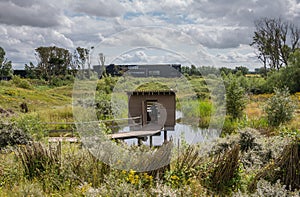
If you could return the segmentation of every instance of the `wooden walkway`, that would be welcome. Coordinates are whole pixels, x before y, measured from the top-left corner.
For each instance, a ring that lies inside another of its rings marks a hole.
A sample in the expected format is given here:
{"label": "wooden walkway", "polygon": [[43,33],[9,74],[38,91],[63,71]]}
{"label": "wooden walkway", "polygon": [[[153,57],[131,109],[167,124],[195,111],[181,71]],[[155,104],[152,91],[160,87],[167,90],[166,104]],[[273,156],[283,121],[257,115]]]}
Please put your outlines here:
{"label": "wooden walkway", "polygon": [[[154,146],[153,145],[153,142],[152,137],[156,135],[161,135],[159,134],[163,131],[162,129],[159,125],[155,124],[150,124],[145,126],[144,126],[138,130],[131,131],[127,132],[120,132],[112,134],[109,135],[109,138],[118,140],[122,140],[136,138],[138,139],[138,144],[141,145],[141,140],[147,137],[151,138],[150,139],[150,147]],[[167,131],[164,131],[164,139],[166,142],[167,138]]]}
{"label": "wooden walkway", "polygon": [[79,141],[80,140],[76,137],[49,137],[48,142],[65,142],[78,143]]}
{"label": "wooden walkway", "polygon": [[[151,123],[143,126],[140,126],[134,130],[130,131],[114,133],[108,135],[108,138],[118,140],[124,140],[128,139],[137,138],[138,140],[138,145],[141,145],[143,140],[147,139],[148,136],[150,140],[150,146],[153,146],[153,142],[152,137],[155,136],[161,135],[161,132],[164,132],[164,141],[167,141],[167,131],[162,129],[162,127],[155,123]],[[63,142],[63,141],[67,142],[71,142],[75,143],[80,142],[80,139],[74,136],[72,130],[72,134],[71,137],[67,136],[61,137],[63,136],[57,137],[49,137],[48,141],[51,142]],[[52,131],[48,131],[51,132],[65,132],[65,130],[54,130]],[[52,123],[55,124],[57,123]]]}
{"label": "wooden walkway", "polygon": [[161,130],[156,130],[154,131],[137,131],[123,132],[112,134],[111,133],[110,138],[115,139],[125,139],[136,138],[140,138],[144,137],[151,136],[155,135],[161,132]]}

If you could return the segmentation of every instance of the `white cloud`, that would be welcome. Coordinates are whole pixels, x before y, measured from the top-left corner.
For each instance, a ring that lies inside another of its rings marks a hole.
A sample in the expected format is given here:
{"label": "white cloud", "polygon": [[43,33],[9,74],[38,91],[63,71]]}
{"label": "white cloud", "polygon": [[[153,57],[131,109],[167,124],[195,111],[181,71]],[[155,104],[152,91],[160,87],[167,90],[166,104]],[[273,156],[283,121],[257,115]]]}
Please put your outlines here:
{"label": "white cloud", "polygon": [[51,27],[60,25],[64,21],[64,17],[61,12],[59,8],[47,3],[47,1],[30,0],[28,1],[14,0],[7,1],[1,0],[0,3],[0,23],[11,25],[19,25],[17,26],[24,25],[38,27]]}
{"label": "white cloud", "polygon": [[64,35],[59,32],[55,30],[42,28],[34,28],[26,26],[10,26],[4,25],[6,26],[1,26],[0,30],[6,33],[4,34],[0,34],[0,45],[6,50],[7,58],[13,61],[13,66],[18,68],[23,67],[25,63],[29,63],[31,61],[35,62],[34,49],[41,46],[45,46],[56,45],[56,46],[70,49],[74,47],[74,45],[72,41]]}
{"label": "white cloud", "polygon": [[[223,1],[219,0],[125,0],[116,1],[92,0],[87,1],[71,0],[55,0],[51,1],[41,0],[0,0],[0,44],[6,51],[9,58],[19,66],[30,61],[35,61],[34,54],[34,49],[40,46],[56,45],[72,50],[78,46],[89,48],[108,38],[116,33],[132,27],[143,27],[152,26],[157,31],[148,32],[139,28],[134,34],[119,34],[122,36],[110,40],[111,45],[123,45],[132,47],[145,46],[154,46],[189,53],[191,58],[195,59],[200,56],[199,62],[208,62],[215,58],[218,64],[236,64],[243,63],[249,65],[259,65],[252,48],[248,45],[252,40],[254,20],[263,17],[280,17],[287,19],[300,26],[300,0],[252,0],[248,1],[236,0]],[[177,60],[167,55],[159,58],[146,53],[148,61],[159,61],[164,62]],[[194,46],[184,33],[196,40],[199,45],[199,49]],[[130,54],[133,58],[144,57],[140,54]],[[207,48],[209,52],[201,50],[201,45]],[[174,28],[164,32],[163,28]],[[192,47],[183,49],[184,44]],[[112,53],[108,49],[103,53]]]}
{"label": "white cloud", "polygon": [[114,0],[107,1],[103,0],[89,0],[87,1],[77,0],[73,2],[72,3],[72,7],[76,12],[83,13],[94,16],[105,17],[113,17],[120,16],[124,13],[124,9],[120,3],[118,1]]}

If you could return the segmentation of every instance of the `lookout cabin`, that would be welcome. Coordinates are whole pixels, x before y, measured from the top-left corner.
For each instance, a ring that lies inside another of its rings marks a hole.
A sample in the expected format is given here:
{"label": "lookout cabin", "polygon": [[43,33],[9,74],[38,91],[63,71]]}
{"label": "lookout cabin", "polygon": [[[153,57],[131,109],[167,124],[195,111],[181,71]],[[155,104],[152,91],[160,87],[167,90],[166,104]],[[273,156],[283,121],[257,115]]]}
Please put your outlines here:
{"label": "lookout cabin", "polygon": [[136,117],[141,116],[141,123],[144,128],[151,126],[160,126],[160,129],[169,130],[174,130],[175,122],[176,100],[175,96],[175,92],[171,90],[162,90],[158,91],[137,91],[127,92],[128,98],[128,117]]}

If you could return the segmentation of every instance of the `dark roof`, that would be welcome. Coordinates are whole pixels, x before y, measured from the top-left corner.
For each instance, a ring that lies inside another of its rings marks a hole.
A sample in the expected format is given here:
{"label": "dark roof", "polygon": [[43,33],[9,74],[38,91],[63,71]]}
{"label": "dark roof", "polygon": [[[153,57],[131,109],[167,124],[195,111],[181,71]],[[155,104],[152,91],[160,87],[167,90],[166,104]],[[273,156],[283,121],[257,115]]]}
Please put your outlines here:
{"label": "dark roof", "polygon": [[127,95],[131,95],[129,96],[134,95],[175,95],[175,91],[171,90],[159,90],[147,91],[140,90],[136,91],[131,91],[127,92]]}

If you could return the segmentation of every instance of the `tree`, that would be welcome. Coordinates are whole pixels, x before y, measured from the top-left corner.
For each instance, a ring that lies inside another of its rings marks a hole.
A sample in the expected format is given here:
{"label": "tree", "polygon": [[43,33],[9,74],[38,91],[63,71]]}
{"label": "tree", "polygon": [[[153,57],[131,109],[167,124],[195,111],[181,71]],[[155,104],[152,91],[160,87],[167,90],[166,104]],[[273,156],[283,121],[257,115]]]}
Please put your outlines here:
{"label": "tree", "polygon": [[231,116],[232,120],[233,119],[241,118],[243,114],[243,110],[244,110],[246,105],[245,98],[245,91],[240,85],[237,80],[235,76],[229,76],[226,89],[226,113]]}
{"label": "tree", "polygon": [[25,64],[26,77],[29,78],[33,79],[37,78],[37,75],[36,68],[31,61],[28,66],[28,64]]}
{"label": "tree", "polygon": [[75,69],[73,64],[72,63],[72,56],[70,52],[66,49],[61,48],[54,46],[50,46],[52,47],[40,47],[36,49],[35,48],[36,54],[36,56],[39,62],[36,69],[39,76],[46,80],[51,81],[54,76],[62,75],[63,76],[69,74],[69,71]]}
{"label": "tree", "polygon": [[222,74],[225,75],[230,75],[228,74],[235,72],[231,69],[226,67],[222,67],[219,69]]}
{"label": "tree", "polygon": [[79,47],[78,46],[74,52],[74,62],[77,68],[77,69],[81,69],[84,70],[87,63],[88,63],[89,57],[89,50],[85,48]]}
{"label": "tree", "polygon": [[239,66],[235,68],[235,72],[241,71],[240,72],[243,74],[241,75],[245,75],[249,73],[249,69],[247,67],[241,66]]}
{"label": "tree", "polygon": [[265,74],[268,66],[272,69],[279,70],[280,68],[288,65],[288,61],[290,54],[294,52],[299,45],[300,33],[300,29],[291,23],[286,21],[283,22],[280,18],[275,19],[273,18],[263,18],[255,22],[256,31],[254,32],[253,41],[250,45],[256,47],[258,51],[257,58],[262,61],[265,69]]}
{"label": "tree", "polygon": [[13,73],[12,69],[12,65],[11,61],[7,61],[7,59],[5,57],[6,54],[4,49],[1,46],[0,48],[0,79],[4,78],[11,77]]}
{"label": "tree", "polygon": [[271,92],[273,91],[274,87],[279,88],[281,88],[288,87],[290,92],[292,93],[299,92],[300,90],[300,49],[296,49],[295,52],[290,55],[289,62],[289,66],[287,67],[282,68],[277,72],[271,72],[267,80],[268,87],[268,91]]}

